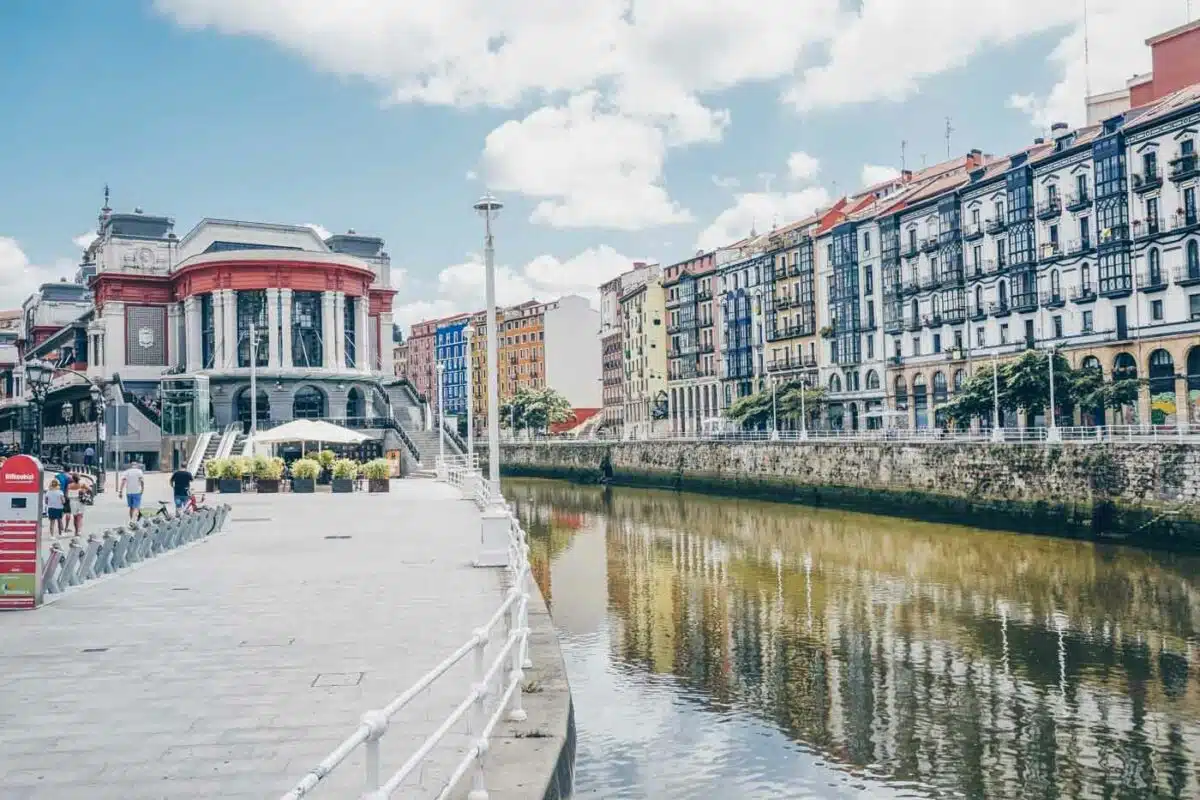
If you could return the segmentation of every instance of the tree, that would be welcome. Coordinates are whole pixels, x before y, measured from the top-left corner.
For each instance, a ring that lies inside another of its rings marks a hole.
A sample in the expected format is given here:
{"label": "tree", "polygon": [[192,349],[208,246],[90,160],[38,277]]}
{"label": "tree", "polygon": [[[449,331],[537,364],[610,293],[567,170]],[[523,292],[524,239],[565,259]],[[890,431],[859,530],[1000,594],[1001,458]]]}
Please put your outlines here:
{"label": "tree", "polygon": [[1079,406],[1085,409],[1110,409],[1117,410],[1126,406],[1133,406],[1137,404],[1141,381],[1135,378],[1130,378],[1106,381],[1099,367],[1090,367],[1077,370],[1073,377],[1072,392]]}
{"label": "tree", "polygon": [[[990,364],[977,370],[967,379],[951,401],[944,406],[944,411],[947,417],[957,423],[967,423],[974,417],[989,419],[994,414],[996,387],[993,376],[994,366]],[[1007,387],[1007,380],[1002,368],[999,372],[999,386],[1002,403]]]}
{"label": "tree", "polygon": [[1055,349],[1051,356],[1035,350],[1026,350],[1018,358],[1004,364],[1000,371],[1005,380],[1005,390],[1001,397],[1002,407],[1023,409],[1032,414],[1041,413],[1049,404],[1050,392],[1049,359],[1053,357],[1054,369],[1054,399],[1059,412],[1069,412],[1075,402],[1072,393],[1074,371],[1064,356]]}
{"label": "tree", "polygon": [[574,412],[568,400],[560,393],[549,387],[534,389],[521,387],[510,400],[500,406],[500,422],[502,427],[515,427],[525,429],[546,430],[550,425],[569,421],[574,418]]}
{"label": "tree", "polygon": [[775,387],[774,394],[770,388],[763,391],[741,398],[733,403],[725,414],[745,427],[756,428],[770,427],[773,413],[777,419],[800,419],[802,406],[801,397],[803,395],[803,407],[809,418],[806,425],[811,425],[813,419],[825,402],[825,390],[821,388],[805,388],[801,381],[792,381]]}

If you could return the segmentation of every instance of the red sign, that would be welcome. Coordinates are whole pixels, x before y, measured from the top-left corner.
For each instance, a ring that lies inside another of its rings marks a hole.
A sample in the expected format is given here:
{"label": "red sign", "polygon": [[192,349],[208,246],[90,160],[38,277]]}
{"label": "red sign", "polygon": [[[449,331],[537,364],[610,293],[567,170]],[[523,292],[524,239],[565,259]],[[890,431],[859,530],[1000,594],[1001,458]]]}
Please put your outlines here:
{"label": "red sign", "polygon": [[30,456],[18,455],[6,460],[0,467],[0,571],[0,610],[35,608],[40,598],[39,574],[40,520],[41,507],[40,499],[42,472],[39,462]]}

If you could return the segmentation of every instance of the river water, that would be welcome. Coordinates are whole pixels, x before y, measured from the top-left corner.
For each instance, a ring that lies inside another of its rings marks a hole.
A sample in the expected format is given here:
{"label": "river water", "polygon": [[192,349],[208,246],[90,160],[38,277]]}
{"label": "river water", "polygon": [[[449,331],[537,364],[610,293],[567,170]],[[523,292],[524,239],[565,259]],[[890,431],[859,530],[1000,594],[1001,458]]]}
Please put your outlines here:
{"label": "river water", "polygon": [[578,735],[577,798],[952,798],[1200,798],[1200,559],[795,506],[644,490],[614,489],[515,479],[504,483],[529,532],[534,569],[558,628],[575,704]]}

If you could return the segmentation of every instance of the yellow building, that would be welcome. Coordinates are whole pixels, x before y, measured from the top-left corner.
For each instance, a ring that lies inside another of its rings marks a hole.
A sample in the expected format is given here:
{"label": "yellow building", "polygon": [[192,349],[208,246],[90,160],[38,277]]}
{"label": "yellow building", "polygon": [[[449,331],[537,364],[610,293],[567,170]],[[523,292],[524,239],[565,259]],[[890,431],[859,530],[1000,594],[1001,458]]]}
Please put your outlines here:
{"label": "yellow building", "polygon": [[503,322],[498,325],[500,332],[500,379],[499,394],[501,403],[507,402],[521,388],[533,389],[545,387],[544,330],[545,305],[534,300],[503,310]]}
{"label": "yellow building", "polygon": [[621,295],[619,302],[624,346],[623,358],[624,376],[624,431],[627,438],[646,438],[652,432],[669,423],[667,419],[667,342],[665,320],[665,293],[660,275],[647,282],[631,288]]}

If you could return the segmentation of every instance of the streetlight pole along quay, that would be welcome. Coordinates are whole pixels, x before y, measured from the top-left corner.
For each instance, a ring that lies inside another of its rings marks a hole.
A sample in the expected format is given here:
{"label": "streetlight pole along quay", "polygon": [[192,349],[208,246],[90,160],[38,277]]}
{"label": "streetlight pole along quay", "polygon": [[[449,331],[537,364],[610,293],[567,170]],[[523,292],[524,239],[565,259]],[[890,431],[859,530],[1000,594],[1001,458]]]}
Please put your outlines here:
{"label": "streetlight pole along quay", "polygon": [[495,289],[494,243],[492,222],[504,206],[488,192],[473,205],[474,210],[483,217],[485,224],[485,293],[487,336],[487,403],[489,472],[488,476],[489,504],[481,514],[482,527],[480,553],[474,565],[481,567],[507,566],[509,561],[509,540],[511,519],[501,493],[500,478],[500,428],[498,370],[498,328]]}

